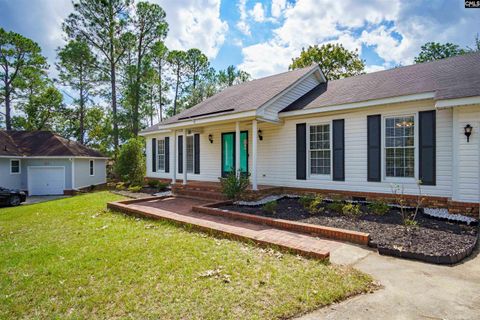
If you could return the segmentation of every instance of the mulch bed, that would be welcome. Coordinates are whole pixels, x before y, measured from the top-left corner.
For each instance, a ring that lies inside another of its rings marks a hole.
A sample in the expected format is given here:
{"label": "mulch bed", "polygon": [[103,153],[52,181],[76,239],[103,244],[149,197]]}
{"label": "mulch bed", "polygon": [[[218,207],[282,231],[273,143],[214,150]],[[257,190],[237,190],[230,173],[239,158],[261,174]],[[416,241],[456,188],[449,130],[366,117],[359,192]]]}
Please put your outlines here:
{"label": "mulch bed", "polygon": [[252,206],[224,205],[218,208],[268,217],[295,221],[350,230],[365,232],[370,234],[370,246],[378,248],[381,253],[417,259],[437,263],[455,263],[470,254],[476,243],[478,227],[438,220],[425,215],[420,211],[415,219],[418,223],[418,227],[405,227],[399,210],[393,208],[383,216],[368,213],[366,206],[362,206],[362,215],[356,218],[349,217],[328,210],[325,204],[323,212],[311,215],[295,198],[284,198],[277,201],[276,214],[270,214],[264,211],[261,206]]}

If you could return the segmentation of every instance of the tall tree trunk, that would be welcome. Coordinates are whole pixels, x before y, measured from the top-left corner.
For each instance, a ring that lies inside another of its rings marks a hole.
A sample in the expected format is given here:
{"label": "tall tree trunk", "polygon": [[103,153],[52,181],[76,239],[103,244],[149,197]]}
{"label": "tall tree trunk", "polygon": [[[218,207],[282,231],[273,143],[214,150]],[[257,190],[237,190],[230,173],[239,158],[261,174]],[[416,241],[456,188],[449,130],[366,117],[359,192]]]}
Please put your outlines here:
{"label": "tall tree trunk", "polygon": [[180,78],[180,66],[177,66],[176,79],[176,86],[175,91],[174,106],[173,115],[176,115],[177,113],[177,103],[178,93]]}
{"label": "tall tree trunk", "polygon": [[110,65],[111,86],[112,96],[111,106],[112,106],[113,129],[114,143],[114,150],[115,158],[117,157],[119,142],[118,124],[117,121],[117,110],[116,87],[116,66],[112,56],[112,59]]}
{"label": "tall tree trunk", "polygon": [[8,69],[8,65],[7,65],[4,76],[4,80],[5,88],[4,86],[5,94],[5,116],[6,128],[7,130],[11,130],[11,109],[10,104],[11,100],[10,93],[10,84],[8,78],[8,74],[9,70]]}
{"label": "tall tree trunk", "polygon": [[82,144],[84,144],[84,123],[85,111],[85,107],[84,94],[83,85],[81,85],[80,88],[80,98],[79,105],[80,103],[79,118],[79,142]]}
{"label": "tall tree trunk", "polygon": [[159,75],[159,114],[160,122],[164,121],[163,120],[162,96],[162,69],[161,60],[159,63],[159,71],[158,69]]}

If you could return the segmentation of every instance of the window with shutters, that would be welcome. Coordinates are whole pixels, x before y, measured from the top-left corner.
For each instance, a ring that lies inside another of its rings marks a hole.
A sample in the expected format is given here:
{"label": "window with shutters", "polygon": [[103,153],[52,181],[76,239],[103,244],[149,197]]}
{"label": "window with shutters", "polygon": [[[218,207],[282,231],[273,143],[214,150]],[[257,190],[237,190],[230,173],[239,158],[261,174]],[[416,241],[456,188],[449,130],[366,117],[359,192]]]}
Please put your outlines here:
{"label": "window with shutters", "polygon": [[157,142],[157,148],[158,166],[158,170],[160,171],[164,171],[165,169],[165,140],[163,139],[159,139]]}
{"label": "window with shutters", "polygon": [[194,136],[192,135],[188,135],[186,138],[186,145],[187,169],[187,173],[193,173],[194,171]]}
{"label": "window with shutters", "polygon": [[309,166],[311,175],[329,175],[331,171],[331,157],[330,124],[322,124],[320,125],[313,125],[309,126],[309,140],[308,144]]}
{"label": "window with shutters", "polygon": [[385,118],[385,173],[387,177],[415,177],[415,119],[413,115],[411,116],[398,116]]}

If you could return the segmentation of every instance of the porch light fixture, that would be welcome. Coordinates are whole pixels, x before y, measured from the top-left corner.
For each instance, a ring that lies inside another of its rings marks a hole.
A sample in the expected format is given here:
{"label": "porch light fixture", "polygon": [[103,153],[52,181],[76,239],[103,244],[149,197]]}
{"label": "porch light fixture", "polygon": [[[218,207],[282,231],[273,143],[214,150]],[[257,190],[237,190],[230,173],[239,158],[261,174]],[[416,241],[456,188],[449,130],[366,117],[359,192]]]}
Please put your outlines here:
{"label": "porch light fixture", "polygon": [[467,124],[464,128],[464,133],[467,138],[467,142],[469,142],[469,139],[472,133],[473,127],[469,124]]}
{"label": "porch light fixture", "polygon": [[258,137],[261,142],[263,139],[262,130],[258,130]]}
{"label": "porch light fixture", "polygon": [[209,142],[212,143],[213,143],[213,135],[211,134],[209,134],[208,137]]}

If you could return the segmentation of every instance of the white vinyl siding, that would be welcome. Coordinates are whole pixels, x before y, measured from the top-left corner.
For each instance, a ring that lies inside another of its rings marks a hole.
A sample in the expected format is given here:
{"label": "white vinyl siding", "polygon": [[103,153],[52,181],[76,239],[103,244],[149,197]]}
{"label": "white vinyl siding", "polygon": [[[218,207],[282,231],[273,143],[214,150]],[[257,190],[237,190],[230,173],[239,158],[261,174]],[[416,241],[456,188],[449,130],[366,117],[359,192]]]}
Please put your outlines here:
{"label": "white vinyl siding", "polygon": [[158,165],[157,170],[162,171],[166,170],[165,169],[165,140],[163,139],[159,139],[157,143],[157,149]]}
{"label": "white vinyl siding", "polygon": [[385,156],[385,171],[387,177],[415,177],[415,116],[397,116],[385,118],[384,134]]}
{"label": "white vinyl siding", "polygon": [[321,125],[313,125],[309,126],[309,139],[308,148],[309,146],[308,154],[310,173],[312,175],[330,175],[331,161],[330,127],[330,124],[323,124]]}

